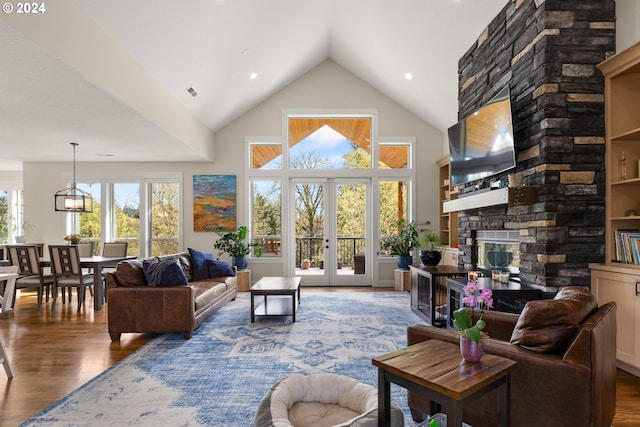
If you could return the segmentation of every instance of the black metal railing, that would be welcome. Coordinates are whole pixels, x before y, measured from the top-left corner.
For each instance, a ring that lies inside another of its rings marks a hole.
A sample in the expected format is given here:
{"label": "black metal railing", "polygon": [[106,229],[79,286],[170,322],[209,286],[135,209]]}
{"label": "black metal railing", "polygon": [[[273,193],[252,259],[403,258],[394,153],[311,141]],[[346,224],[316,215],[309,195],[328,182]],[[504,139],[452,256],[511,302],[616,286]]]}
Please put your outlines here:
{"label": "black metal railing", "polygon": [[[296,267],[300,267],[302,260],[309,260],[311,263],[311,267],[324,268],[324,241],[322,237],[302,237],[296,239]],[[354,256],[359,254],[365,250],[365,237],[339,237],[337,240],[337,254],[338,268],[352,265],[354,261]],[[260,236],[253,239],[262,242],[264,246],[263,253],[264,256],[277,256],[281,255],[280,245],[280,238],[275,236]]]}

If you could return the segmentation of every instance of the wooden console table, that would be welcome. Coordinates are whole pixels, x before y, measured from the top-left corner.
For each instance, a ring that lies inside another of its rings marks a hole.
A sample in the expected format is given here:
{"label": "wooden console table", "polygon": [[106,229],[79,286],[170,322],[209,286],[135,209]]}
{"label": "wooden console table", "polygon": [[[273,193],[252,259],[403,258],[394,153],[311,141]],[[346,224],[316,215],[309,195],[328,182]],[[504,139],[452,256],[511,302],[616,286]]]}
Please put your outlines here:
{"label": "wooden console table", "polygon": [[[457,266],[445,265],[440,265],[435,267],[427,267],[421,268],[410,266],[411,282],[410,298],[411,302],[411,308],[433,326],[444,327],[447,325],[447,297],[446,278],[458,277],[467,278],[468,270]],[[444,312],[438,311],[439,306]]]}
{"label": "wooden console table", "polygon": [[458,345],[438,340],[428,340],[397,351],[374,358],[371,363],[378,368],[378,426],[390,426],[390,383],[395,383],[407,389],[421,394],[443,406],[447,414],[447,426],[462,427],[463,407],[478,397],[497,388],[498,426],[503,427],[510,425],[510,374],[518,362],[491,354],[485,354],[479,363],[464,362]]}
{"label": "wooden console table", "polygon": [[[511,281],[507,283],[495,281],[488,277],[482,277],[477,279],[479,289],[491,289],[493,294],[494,310],[503,312],[520,313],[528,301],[541,299],[550,297],[538,289]],[[467,279],[453,278],[447,278],[447,298],[448,318],[447,327],[454,331],[453,322],[453,312],[462,306],[462,298],[464,295],[464,287],[467,283]]]}

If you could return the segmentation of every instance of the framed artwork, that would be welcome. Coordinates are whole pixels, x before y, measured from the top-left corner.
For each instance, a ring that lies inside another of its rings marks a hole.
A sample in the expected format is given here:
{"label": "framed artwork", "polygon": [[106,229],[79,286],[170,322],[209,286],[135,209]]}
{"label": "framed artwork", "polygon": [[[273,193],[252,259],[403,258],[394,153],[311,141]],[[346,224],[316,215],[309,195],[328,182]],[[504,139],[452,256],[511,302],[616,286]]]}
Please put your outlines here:
{"label": "framed artwork", "polygon": [[212,231],[220,226],[231,229],[236,229],[236,175],[193,175],[193,195],[194,231]]}

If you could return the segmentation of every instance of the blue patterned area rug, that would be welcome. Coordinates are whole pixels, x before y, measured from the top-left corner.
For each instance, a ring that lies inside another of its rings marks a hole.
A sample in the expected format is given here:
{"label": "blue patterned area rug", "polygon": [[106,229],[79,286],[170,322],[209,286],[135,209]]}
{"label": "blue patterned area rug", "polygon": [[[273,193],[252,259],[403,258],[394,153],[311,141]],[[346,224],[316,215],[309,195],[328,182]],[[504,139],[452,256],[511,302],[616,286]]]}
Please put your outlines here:
{"label": "blue patterned area rug", "polygon": [[[353,292],[343,291],[324,293],[302,288],[302,302],[298,309],[295,324],[289,318],[257,318],[256,324],[250,322],[249,294],[241,294],[206,321],[189,340],[183,340],[181,334],[163,334],[154,339],[137,351],[26,422],[22,426],[44,425],[57,426],[252,426],[259,403],[272,385],[291,373],[304,372],[310,373],[329,372],[348,376],[377,387],[377,369],[371,363],[372,357],[405,347],[407,326],[425,322],[410,310],[409,294],[402,292]],[[408,410],[405,390],[392,384],[392,396],[403,409],[407,426],[414,425]]]}

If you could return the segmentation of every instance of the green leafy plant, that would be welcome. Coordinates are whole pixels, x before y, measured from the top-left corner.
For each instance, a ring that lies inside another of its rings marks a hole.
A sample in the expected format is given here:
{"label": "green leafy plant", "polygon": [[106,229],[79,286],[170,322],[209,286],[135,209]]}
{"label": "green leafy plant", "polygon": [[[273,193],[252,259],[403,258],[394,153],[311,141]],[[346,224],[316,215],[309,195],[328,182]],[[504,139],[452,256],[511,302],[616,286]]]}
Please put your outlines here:
{"label": "green leafy plant", "polygon": [[420,241],[419,245],[420,247],[431,251],[436,250],[443,245],[443,243],[438,232],[428,227],[430,224],[429,220],[423,225],[427,228],[422,228],[419,233],[420,237]]}
{"label": "green leafy plant", "polygon": [[[471,309],[464,306],[454,311],[454,325],[460,337],[464,337],[474,342],[479,343],[483,335],[482,330],[486,327],[486,322],[482,319],[486,309],[493,307],[492,291],[489,289],[479,289],[476,281],[469,281],[464,288],[465,297],[463,297],[463,303]],[[481,313],[474,326],[472,322],[472,316],[473,312],[477,306],[480,306]]]}
{"label": "green leafy plant", "polygon": [[233,257],[240,257],[248,255],[253,249],[255,257],[259,257],[262,255],[263,247],[263,242],[248,242],[246,241],[248,230],[246,226],[240,226],[235,230],[222,227],[217,227],[214,231],[219,237],[217,241],[213,245],[216,250],[220,251],[218,255],[219,257],[222,253],[226,253]]}
{"label": "green leafy plant", "polygon": [[410,257],[412,256],[412,250],[420,246],[420,233],[424,231],[421,224],[417,224],[415,221],[409,222],[401,218],[397,223],[398,234],[390,237],[386,238],[382,245],[382,249],[388,250],[390,255]]}

